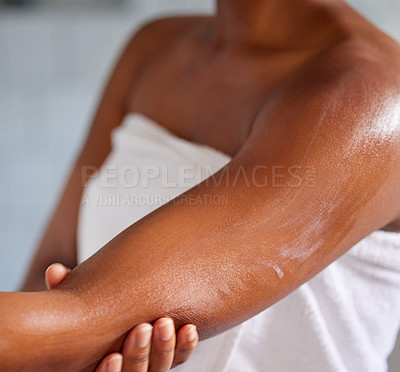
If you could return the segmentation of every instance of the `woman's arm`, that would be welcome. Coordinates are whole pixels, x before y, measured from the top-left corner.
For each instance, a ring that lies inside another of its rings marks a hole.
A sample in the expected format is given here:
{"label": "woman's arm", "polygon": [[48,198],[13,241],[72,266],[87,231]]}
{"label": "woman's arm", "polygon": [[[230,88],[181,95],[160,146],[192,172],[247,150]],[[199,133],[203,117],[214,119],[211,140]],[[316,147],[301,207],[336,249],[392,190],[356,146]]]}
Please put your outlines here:
{"label": "woman's arm", "polygon": [[[242,322],[276,302],[323,269],[363,238],[399,216],[400,145],[399,134],[399,70],[390,64],[382,65],[363,56],[353,58],[352,63],[346,64],[345,51],[337,55],[330,55],[328,62],[322,57],[300,71],[265,107],[255,124],[250,137],[231,163],[212,179],[204,182],[130,227],[83,264],[76,268],[57,291],[70,291],[86,302],[88,324],[102,326],[92,330],[103,343],[97,345],[102,354],[120,336],[136,324],[166,315],[171,316],[178,325],[189,322],[197,324],[201,338],[212,336]],[[218,197],[227,199],[227,205],[217,205]]]}
{"label": "woman's arm", "polygon": [[77,265],[76,248],[77,222],[83,186],[91,174],[90,170],[99,169],[111,149],[110,136],[111,130],[120,124],[126,112],[126,104],[130,92],[143,66],[154,52],[149,45],[157,50],[162,50],[162,46],[165,42],[166,36],[160,38],[155,21],[144,27],[130,39],[120,56],[105,88],[92,122],[87,138],[70,174],[57,206],[50,220],[36,252],[27,275],[21,288],[22,291],[36,291],[45,289],[43,279],[44,272],[49,265],[55,262],[59,262],[71,268]]}
{"label": "woman's arm", "polygon": [[[103,359],[94,372],[114,372],[118,370],[118,364],[123,364],[123,371],[136,372],[143,372],[148,370],[149,364],[152,371],[156,372],[165,371],[178,365],[185,363],[190,357],[198,343],[198,334],[195,326],[188,324],[180,328],[176,335],[173,321],[168,318],[160,318],[151,325],[147,323],[142,323],[129,332],[125,339],[122,349],[119,353],[115,352],[107,355]],[[46,285],[49,289],[53,289],[62,282],[71,270],[60,264],[53,264],[46,271]]]}
{"label": "woman's arm", "polygon": [[77,221],[83,187],[90,172],[83,172],[84,169],[98,169],[101,165],[110,150],[110,133],[112,129],[120,124],[124,114],[124,100],[131,83],[131,75],[135,70],[131,65],[134,59],[132,55],[132,41],[122,54],[107,85],[95,116],[86,142],[72,170],[57,206],[51,218],[39,245],[27,276],[21,290],[26,291],[44,290],[43,274],[45,270],[51,263],[60,262],[69,267],[75,267],[77,263],[76,252],[76,239]]}
{"label": "woman's arm", "polygon": [[[55,299],[69,297],[73,299],[72,315],[62,319],[72,325],[70,333],[64,334],[64,344],[55,361],[73,353],[75,365],[70,370],[89,369],[107,352],[118,350],[124,334],[137,324],[164,316],[171,316],[178,326],[185,323],[196,323],[202,339],[223,331],[247,319],[273,304],[323,269],[365,236],[399,216],[399,183],[400,177],[399,102],[399,72],[390,63],[383,69],[381,64],[361,57],[347,66],[342,54],[324,61],[323,57],[297,74],[268,102],[255,123],[251,135],[231,163],[216,175],[146,217],[123,232],[92,257],[79,266],[50,295]],[[0,363],[12,370],[22,365],[12,353]],[[227,206],[216,203],[222,198],[227,201]],[[39,313],[38,327],[43,319]]]}
{"label": "woman's arm", "polygon": [[[49,292],[25,293],[0,293],[0,370],[5,372],[44,371],[50,371],[63,370],[62,363],[63,359],[70,371],[77,371],[80,367],[80,362],[75,360],[73,355],[74,349],[73,345],[75,337],[88,337],[85,333],[85,319],[79,317],[84,307],[76,296],[63,292],[53,291]],[[71,353],[66,349],[72,347]]]}

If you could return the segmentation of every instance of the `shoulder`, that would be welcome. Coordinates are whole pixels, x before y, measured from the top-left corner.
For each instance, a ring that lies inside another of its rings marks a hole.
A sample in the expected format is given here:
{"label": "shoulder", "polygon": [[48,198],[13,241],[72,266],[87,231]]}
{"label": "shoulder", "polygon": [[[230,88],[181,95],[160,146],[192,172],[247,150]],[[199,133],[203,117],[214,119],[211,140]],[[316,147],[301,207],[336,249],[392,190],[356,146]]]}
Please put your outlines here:
{"label": "shoulder", "polygon": [[364,90],[361,99],[383,98],[400,93],[400,46],[396,43],[390,48],[385,48],[372,42],[357,38],[349,38],[319,53],[309,60],[291,79],[292,87],[305,88],[307,85],[306,93],[329,91],[333,88],[339,95],[340,91],[345,95],[351,94],[354,89]]}
{"label": "shoulder", "polygon": [[114,97],[118,97],[123,106],[125,111],[133,88],[144,72],[153,63],[163,58],[184,36],[190,29],[199,23],[202,19],[208,17],[171,17],[152,20],[137,28],[129,34],[112,70],[109,87],[110,95]]}
{"label": "shoulder", "polygon": [[129,56],[139,62],[145,63],[163,54],[175,45],[189,32],[199,24],[207,20],[210,17],[202,16],[175,16],[156,19],[146,22],[132,32],[127,41],[125,51]]}
{"label": "shoulder", "polygon": [[346,129],[346,138],[350,137],[350,131],[355,136],[359,132],[374,134],[375,138],[379,135],[383,139],[389,139],[400,148],[400,139],[398,135],[400,131],[400,48],[394,41],[388,41],[386,46],[358,38],[349,38],[314,56],[292,75],[287,80],[266,105],[265,110],[267,119],[273,112],[276,116],[284,110],[286,115],[299,118],[302,123],[292,119],[291,124],[283,124],[288,126],[288,130],[293,130],[293,126],[310,127],[317,122],[324,123],[323,128],[328,131],[334,131],[339,133],[341,129]]}
{"label": "shoulder", "polygon": [[400,61],[398,47],[386,50],[377,45],[357,39],[349,39],[338,44],[331,48],[316,55],[308,61],[282,84],[266,103],[255,121],[250,138],[268,148],[268,154],[276,158],[284,156],[294,158],[301,156],[319,164],[325,159],[327,164],[332,164],[333,158],[339,164],[364,174],[382,171],[380,178],[389,167],[390,173],[396,176],[396,180],[400,179]]}
{"label": "shoulder", "polygon": [[[379,44],[376,40],[351,39],[344,42],[321,57],[320,66],[312,66],[316,79],[314,83],[319,97],[323,98],[325,102],[330,102],[337,118],[345,121],[346,125],[367,133],[381,141],[389,142],[400,148],[400,64],[400,45],[382,37]],[[311,101],[316,99],[310,96]]]}

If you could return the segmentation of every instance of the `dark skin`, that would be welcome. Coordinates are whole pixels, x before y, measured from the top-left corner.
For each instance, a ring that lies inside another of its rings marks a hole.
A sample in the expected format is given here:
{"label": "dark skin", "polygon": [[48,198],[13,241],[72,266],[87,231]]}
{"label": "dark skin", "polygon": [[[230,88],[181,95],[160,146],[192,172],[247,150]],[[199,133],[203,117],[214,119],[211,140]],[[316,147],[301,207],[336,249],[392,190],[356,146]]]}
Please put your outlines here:
{"label": "dark skin", "polygon": [[[160,372],[166,371],[187,361],[194,350],[198,342],[198,335],[195,326],[189,324],[180,328],[176,335],[174,331],[173,322],[170,318],[160,318],[151,325],[147,323],[142,323],[129,332],[124,341],[124,345],[119,353],[114,352],[106,356],[97,367],[95,372],[115,372],[121,370],[122,364],[124,371],[135,372],[145,372],[147,371]],[[51,264],[45,274],[46,288],[52,289],[62,282],[71,270],[60,264]],[[166,330],[170,334],[169,339],[165,339]]]}
{"label": "dark skin", "polygon": [[[220,0],[216,17],[166,19],[148,25],[131,40],[115,70],[101,102],[88,138],[32,266],[27,282],[31,284],[49,263],[59,261],[73,267],[76,262],[76,222],[82,185],[80,168],[84,165],[100,166],[110,150],[109,134],[128,111],[140,112],[161,123],[178,136],[214,147],[232,156],[232,162],[218,174],[221,183],[202,183],[179,198],[182,203],[169,203],[126,230],[71,273],[57,288],[48,292],[1,294],[0,317],[4,320],[0,327],[0,334],[8,337],[0,345],[1,370],[92,370],[104,354],[120,350],[125,334],[135,325],[169,315],[178,327],[187,323],[196,324],[201,340],[219,333],[251,317],[279,300],[316,274],[373,231],[399,225],[400,141],[399,105],[400,83],[399,46],[340,1],[333,2],[276,0],[247,2],[239,0]],[[283,184],[258,187],[241,176],[232,188],[227,176],[240,170],[250,179],[259,165],[284,169]],[[201,197],[223,193],[229,197],[229,207],[184,203],[187,196]],[[310,188],[304,183],[293,186],[287,169],[295,165],[298,178],[305,180],[307,167],[316,167],[316,184]],[[38,358],[38,349],[46,351],[46,362]],[[25,350],[23,359],[18,351]]]}

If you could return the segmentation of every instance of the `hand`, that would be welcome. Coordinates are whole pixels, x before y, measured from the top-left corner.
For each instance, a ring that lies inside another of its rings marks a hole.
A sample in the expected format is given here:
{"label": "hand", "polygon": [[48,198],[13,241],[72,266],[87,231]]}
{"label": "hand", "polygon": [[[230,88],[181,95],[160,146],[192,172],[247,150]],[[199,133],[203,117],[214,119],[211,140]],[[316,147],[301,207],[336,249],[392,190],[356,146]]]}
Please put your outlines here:
{"label": "hand", "polygon": [[[95,372],[165,372],[174,367],[187,361],[193,352],[198,342],[198,334],[194,325],[188,324],[180,328],[175,336],[174,322],[169,318],[160,318],[153,325],[146,323],[141,324],[132,329],[128,334],[124,342],[122,349],[122,353],[113,353],[106,356],[97,367]],[[69,274],[70,270],[61,264],[51,264],[46,271],[45,278],[46,285],[49,290],[56,286]]]}

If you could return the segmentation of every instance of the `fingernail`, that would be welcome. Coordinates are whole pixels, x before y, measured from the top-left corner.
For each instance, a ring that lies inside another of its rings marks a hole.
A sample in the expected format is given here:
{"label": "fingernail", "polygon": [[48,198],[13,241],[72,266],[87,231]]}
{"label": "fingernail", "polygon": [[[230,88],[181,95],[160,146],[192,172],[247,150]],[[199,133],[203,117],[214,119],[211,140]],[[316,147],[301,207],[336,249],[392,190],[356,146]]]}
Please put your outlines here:
{"label": "fingernail", "polygon": [[56,268],[61,269],[63,268],[63,265],[58,263],[54,263],[49,266],[48,267],[46,270],[46,272],[52,268]]}
{"label": "fingernail", "polygon": [[59,263],[54,263],[52,264],[46,269],[46,273],[51,269],[56,269],[60,272],[62,272],[64,270],[65,266]]}
{"label": "fingernail", "polygon": [[162,322],[162,323],[158,325],[158,334],[160,339],[164,341],[166,341],[170,339],[173,335],[174,331],[173,325],[173,321],[171,319],[167,319]]}
{"label": "fingernail", "polygon": [[55,264],[51,264],[50,267],[49,265],[45,272],[45,284],[48,291],[50,288],[50,284],[48,283],[47,276],[49,270],[55,266]]}
{"label": "fingernail", "polygon": [[189,328],[187,336],[187,340],[188,342],[192,342],[196,340],[197,336],[196,327],[197,326],[193,325]]}
{"label": "fingernail", "polygon": [[120,372],[122,368],[122,357],[121,355],[117,355],[115,356],[114,356],[108,361],[107,366],[107,372]]}
{"label": "fingernail", "polygon": [[140,348],[147,346],[150,342],[151,338],[151,334],[152,326],[150,325],[144,325],[137,333],[135,339],[136,346]]}

